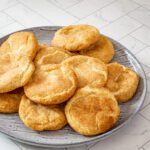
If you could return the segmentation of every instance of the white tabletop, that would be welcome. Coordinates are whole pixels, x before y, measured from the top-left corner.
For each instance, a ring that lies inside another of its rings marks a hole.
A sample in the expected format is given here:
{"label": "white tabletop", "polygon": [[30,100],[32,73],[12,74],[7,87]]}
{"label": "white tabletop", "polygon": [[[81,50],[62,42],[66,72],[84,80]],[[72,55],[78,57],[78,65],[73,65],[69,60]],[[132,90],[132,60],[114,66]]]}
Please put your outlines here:
{"label": "white tabletop", "polygon": [[[148,81],[148,90],[146,100],[143,107],[136,117],[125,127],[118,132],[114,135],[100,142],[78,148],[72,148],[67,150],[150,150],[150,83],[150,0],[0,0],[0,37],[8,33],[21,29],[29,27],[45,25],[66,25],[73,24],[86,23],[94,25],[98,27],[102,33],[111,37],[119,41],[132,51],[142,64],[146,73]],[[2,134],[0,134],[0,149],[7,150],[41,150],[41,148],[38,148],[27,145],[12,141]]]}

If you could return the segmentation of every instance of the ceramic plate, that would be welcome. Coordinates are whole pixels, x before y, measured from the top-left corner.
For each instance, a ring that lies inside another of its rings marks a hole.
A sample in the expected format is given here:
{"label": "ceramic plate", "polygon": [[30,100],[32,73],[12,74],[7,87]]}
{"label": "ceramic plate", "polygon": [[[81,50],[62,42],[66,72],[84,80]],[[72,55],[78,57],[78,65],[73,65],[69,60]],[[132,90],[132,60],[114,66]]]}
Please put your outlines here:
{"label": "ceramic plate", "polygon": [[[145,74],[139,62],[129,50],[122,45],[116,41],[110,38],[113,44],[116,51],[115,57],[114,57],[113,61],[120,63],[131,68],[137,72],[140,76],[140,82],[136,93],[132,100],[132,101],[125,103],[120,105],[121,109],[121,115],[119,120],[115,127],[109,131],[103,134],[91,137],[88,137],[82,136],[75,132],[68,126],[67,126],[61,130],[57,131],[51,131],[37,132],[25,127],[24,125],[18,116],[18,114],[0,114],[0,132],[1,132],[7,135],[11,138],[18,141],[29,144],[44,147],[53,147],[58,148],[69,147],[78,146],[84,144],[93,143],[91,142],[99,141],[111,135],[123,126],[130,120],[131,120],[141,107],[145,97],[146,93],[146,79]],[[25,31],[31,31],[35,33],[40,43],[43,43],[50,44],[51,38],[52,40],[54,33],[61,27],[34,27],[36,28],[25,29]],[[7,39],[8,35],[0,39],[0,43]]]}

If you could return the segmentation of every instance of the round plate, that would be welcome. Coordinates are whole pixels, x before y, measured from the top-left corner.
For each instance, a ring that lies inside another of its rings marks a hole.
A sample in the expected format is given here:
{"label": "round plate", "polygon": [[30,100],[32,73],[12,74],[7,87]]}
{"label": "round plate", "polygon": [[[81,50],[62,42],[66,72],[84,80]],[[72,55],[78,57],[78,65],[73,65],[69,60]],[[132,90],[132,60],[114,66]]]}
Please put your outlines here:
{"label": "round plate", "polygon": [[[74,131],[68,126],[67,126],[61,130],[55,131],[51,131],[37,132],[25,127],[25,126],[22,122],[18,116],[18,114],[0,114],[0,132],[4,133],[13,139],[21,142],[43,147],[52,147],[59,148],[77,146],[84,144],[91,143],[97,141],[99,141],[111,135],[127,123],[139,110],[142,105],[143,102],[146,94],[146,79],[145,74],[139,62],[130,51],[129,51],[122,45],[116,41],[111,39],[110,39],[112,42],[116,51],[115,57],[114,57],[113,61],[120,63],[131,68],[137,72],[140,76],[140,80],[138,88],[136,93],[132,100],[126,103],[120,105],[121,109],[121,113],[120,118],[118,122],[114,128],[107,132],[103,134],[91,137],[87,137],[80,135]],[[23,31],[30,31],[35,33],[39,41],[39,43],[43,43],[50,44],[51,38],[52,40],[54,33],[61,27],[36,27],[34,28],[26,29]],[[0,43],[1,43],[8,38],[8,35],[0,39]]]}

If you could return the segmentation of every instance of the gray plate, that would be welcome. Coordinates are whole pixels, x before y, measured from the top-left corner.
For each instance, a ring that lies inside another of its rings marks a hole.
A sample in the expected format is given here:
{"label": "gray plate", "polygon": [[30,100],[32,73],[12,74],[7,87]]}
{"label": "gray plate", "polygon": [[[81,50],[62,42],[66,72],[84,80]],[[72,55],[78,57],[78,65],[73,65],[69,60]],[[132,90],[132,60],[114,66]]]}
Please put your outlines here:
{"label": "gray plate", "polygon": [[[122,45],[116,41],[111,39],[110,39],[113,43],[114,47],[116,50],[116,54],[113,60],[124,65],[129,67],[136,71],[140,76],[140,82],[136,93],[132,100],[132,101],[125,103],[120,105],[121,109],[121,115],[119,120],[117,124],[114,128],[107,132],[103,134],[97,136],[89,137],[82,136],[75,132],[68,126],[67,126],[61,130],[57,131],[51,131],[37,132],[25,127],[24,125],[18,116],[18,114],[0,114],[0,132],[4,133],[13,139],[21,142],[43,147],[52,147],[59,148],[77,146],[84,144],[91,143],[95,141],[99,141],[111,135],[123,126],[130,120],[134,117],[134,116],[139,110],[142,105],[143,102],[146,94],[146,79],[145,74],[139,62],[130,51],[129,51]],[[25,29],[25,31],[31,31],[35,33],[40,43],[45,43],[50,44],[50,42],[56,30],[57,30],[61,27],[34,27],[36,28]],[[0,39],[0,43],[2,43],[8,36],[8,35]]]}

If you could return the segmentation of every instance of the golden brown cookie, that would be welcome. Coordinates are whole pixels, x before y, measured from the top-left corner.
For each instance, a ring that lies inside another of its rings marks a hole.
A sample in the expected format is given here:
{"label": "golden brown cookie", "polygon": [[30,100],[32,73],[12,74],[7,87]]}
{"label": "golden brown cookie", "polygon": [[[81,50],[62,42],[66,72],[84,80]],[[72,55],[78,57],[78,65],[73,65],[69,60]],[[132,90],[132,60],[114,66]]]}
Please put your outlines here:
{"label": "golden brown cookie", "polygon": [[80,52],[80,54],[85,55],[92,57],[97,58],[101,60],[105,63],[107,63],[111,61],[115,53],[113,46],[111,42],[108,38],[103,35],[100,35],[99,40],[93,48],[89,50],[85,50]]}
{"label": "golden brown cookie", "polygon": [[53,66],[49,66],[37,68],[36,69],[31,79],[28,83],[28,84],[24,86],[24,90],[27,97],[28,97],[33,101],[37,103],[46,104],[44,105],[53,104],[58,104],[63,102],[69,99],[74,93],[76,89],[77,85],[76,76],[74,72],[68,66],[60,65],[57,65]]}
{"label": "golden brown cookie", "polygon": [[67,51],[63,50],[65,49],[55,47],[51,47],[46,45],[40,45],[40,49],[37,54],[34,61],[36,67],[42,66],[45,65],[52,65],[59,64],[64,60],[67,58],[68,58],[72,56],[72,54]]}
{"label": "golden brown cookie", "polygon": [[46,106],[32,102],[31,100],[24,95],[21,100],[21,101],[19,109],[19,115],[21,119],[27,127],[31,128],[31,129],[39,131],[50,130],[57,130],[62,128],[63,127],[67,124],[67,120],[66,119],[63,108],[60,107],[62,106],[56,105],[52,105]]}
{"label": "golden brown cookie", "polygon": [[108,80],[106,86],[115,96],[119,103],[120,102],[125,102],[130,100],[135,93],[138,85],[139,79],[139,77],[136,72],[135,72],[129,68],[126,67],[120,64],[116,63],[111,63],[107,65],[108,67]]}
{"label": "golden brown cookie", "polygon": [[87,86],[78,90],[72,98],[68,102],[65,108],[65,112],[69,125],[77,132],[83,135],[88,135],[88,136],[100,134],[105,132],[112,128],[118,120],[120,112],[120,110],[117,101],[114,96],[110,91],[105,88],[91,88]]}
{"label": "golden brown cookie", "polygon": [[21,98],[23,94],[23,90],[24,89],[20,88],[18,89],[17,89],[13,91],[6,93],[1,93],[0,96],[0,113],[14,113],[18,112],[19,106],[21,99]]}
{"label": "golden brown cookie", "polygon": [[34,57],[36,53],[38,48],[38,44],[36,38],[34,34],[30,32],[18,32],[9,36],[9,38],[1,45],[0,50],[0,93],[3,93],[11,91],[17,88],[25,85],[29,80],[31,76],[34,71],[34,66],[32,60]]}
{"label": "golden brown cookie", "polygon": [[89,85],[95,87],[103,87],[107,80],[107,68],[105,64],[101,61],[95,58],[90,57],[86,56],[77,55],[69,58],[63,61],[62,64],[66,65],[72,68],[76,74],[78,81],[78,87],[83,87],[87,85]]}
{"label": "golden brown cookie", "polygon": [[60,29],[56,32],[52,41],[52,46],[59,47],[61,47],[69,51],[80,51],[84,49],[86,49],[96,43],[99,39],[99,32],[97,28],[93,26],[81,24],[82,25],[72,25],[65,27],[64,27]]}

